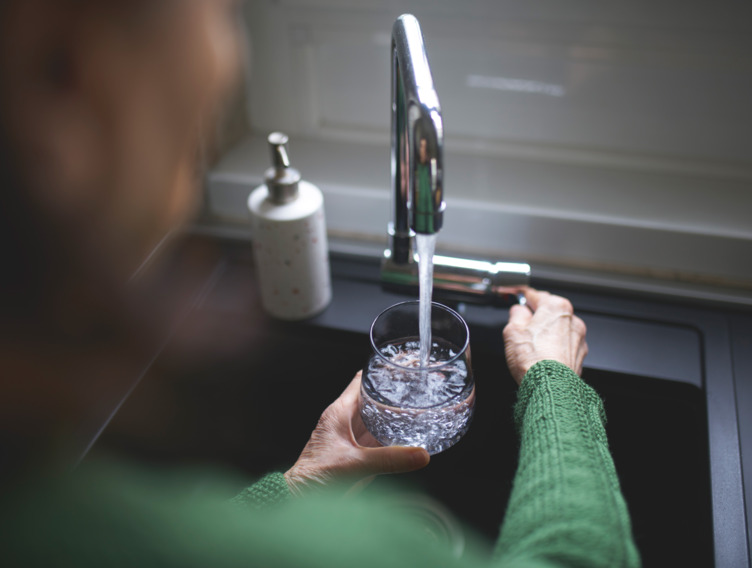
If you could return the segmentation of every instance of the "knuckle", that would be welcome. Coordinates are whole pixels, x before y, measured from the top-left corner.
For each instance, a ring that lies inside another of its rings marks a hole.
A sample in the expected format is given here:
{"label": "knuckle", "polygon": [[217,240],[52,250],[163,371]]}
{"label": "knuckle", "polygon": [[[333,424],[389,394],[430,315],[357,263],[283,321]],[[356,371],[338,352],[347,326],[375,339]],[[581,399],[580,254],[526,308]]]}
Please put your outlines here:
{"label": "knuckle", "polygon": [[552,308],[553,307],[557,309],[568,314],[572,314],[574,311],[573,307],[570,301],[563,297],[557,296],[553,296],[551,299]]}
{"label": "knuckle", "polygon": [[539,309],[545,309],[550,312],[556,313],[557,312],[573,313],[573,308],[571,302],[565,297],[549,294],[546,298],[539,303]]}

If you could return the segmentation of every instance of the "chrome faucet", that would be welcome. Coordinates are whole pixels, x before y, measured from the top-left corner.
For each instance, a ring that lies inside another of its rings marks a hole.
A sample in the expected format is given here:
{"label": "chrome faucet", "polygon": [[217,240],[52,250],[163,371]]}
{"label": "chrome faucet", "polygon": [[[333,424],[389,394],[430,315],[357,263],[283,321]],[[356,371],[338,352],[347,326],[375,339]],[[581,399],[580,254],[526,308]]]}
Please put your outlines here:
{"label": "chrome faucet", "polygon": [[394,24],[392,36],[391,170],[393,190],[393,221],[388,229],[394,261],[400,263],[410,262],[412,255],[412,231],[417,233],[434,234],[441,228],[445,206],[443,199],[443,123],[438,97],[435,90],[423,43],[422,35],[417,19],[410,15],[403,15]]}
{"label": "chrome faucet", "polygon": [[[382,264],[382,281],[385,287],[401,290],[416,288],[418,284],[417,262],[413,244],[414,233],[435,234],[441,229],[446,205],[443,198],[443,122],[438,98],[434,85],[419,24],[414,16],[406,14],[399,17],[393,26],[391,48],[392,85],[391,132],[392,220],[388,228],[389,241]],[[530,266],[525,263],[495,263],[434,255],[434,290],[436,295],[465,300],[507,304],[518,301],[520,288],[529,282]]]}

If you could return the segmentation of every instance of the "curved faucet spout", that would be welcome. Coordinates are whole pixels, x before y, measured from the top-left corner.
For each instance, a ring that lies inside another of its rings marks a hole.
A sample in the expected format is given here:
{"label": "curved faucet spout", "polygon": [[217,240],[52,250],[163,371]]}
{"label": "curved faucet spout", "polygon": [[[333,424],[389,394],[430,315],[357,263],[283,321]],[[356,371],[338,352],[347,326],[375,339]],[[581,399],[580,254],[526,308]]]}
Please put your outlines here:
{"label": "curved faucet spout", "polygon": [[[384,286],[397,291],[413,291],[418,285],[418,271],[412,240],[415,233],[434,234],[441,230],[445,206],[443,191],[443,124],[441,111],[428,62],[419,23],[414,16],[407,14],[399,17],[393,26],[391,48],[392,79],[391,164],[393,204],[392,221],[389,226],[389,245],[384,254],[381,273]],[[458,300],[507,305],[517,301],[521,290],[528,282],[531,267],[525,263],[492,263],[434,255],[434,292],[439,296]]]}
{"label": "curved faucet spout", "polygon": [[391,249],[401,262],[409,262],[411,232],[429,234],[437,233],[442,226],[445,204],[443,198],[443,125],[441,111],[428,62],[419,23],[414,16],[406,14],[399,17],[394,24],[392,34],[392,145],[393,222],[390,231],[392,242]]}

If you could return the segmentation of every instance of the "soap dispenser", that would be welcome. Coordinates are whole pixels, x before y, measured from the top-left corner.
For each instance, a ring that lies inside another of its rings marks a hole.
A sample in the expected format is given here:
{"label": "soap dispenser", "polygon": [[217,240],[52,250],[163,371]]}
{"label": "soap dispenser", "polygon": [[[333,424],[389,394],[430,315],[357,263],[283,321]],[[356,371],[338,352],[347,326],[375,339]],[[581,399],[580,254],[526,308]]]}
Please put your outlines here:
{"label": "soap dispenser", "polygon": [[288,137],[279,131],[267,136],[273,165],[265,173],[265,183],[254,189],[248,199],[251,220],[255,268],[263,307],[272,316],[286,320],[296,320],[310,317],[324,310],[332,297],[323,194],[315,185],[302,180],[299,172],[290,166],[287,150]]}

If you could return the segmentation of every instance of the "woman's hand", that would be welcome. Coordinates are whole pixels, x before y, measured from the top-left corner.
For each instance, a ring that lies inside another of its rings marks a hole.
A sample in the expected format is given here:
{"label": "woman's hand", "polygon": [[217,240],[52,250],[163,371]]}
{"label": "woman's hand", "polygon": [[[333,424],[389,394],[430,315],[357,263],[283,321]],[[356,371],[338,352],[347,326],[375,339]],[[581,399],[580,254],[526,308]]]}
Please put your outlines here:
{"label": "woman's hand", "polygon": [[302,453],[292,468],[284,474],[292,493],[301,493],[306,486],[323,486],[329,482],[345,479],[356,482],[381,474],[405,472],[419,469],[428,464],[430,457],[424,448],[396,446],[383,447],[366,429],[359,414],[358,403],[362,372],[358,372],[344,392],[325,410]]}
{"label": "woman's hand", "polygon": [[512,306],[508,323],[504,330],[505,350],[507,362],[513,378],[519,385],[527,372],[535,363],[544,360],[555,360],[568,366],[579,375],[588,349],[585,339],[586,329],[584,322],[573,314],[572,304],[565,298],[532,289],[525,289],[525,296],[528,306],[518,305]]}

